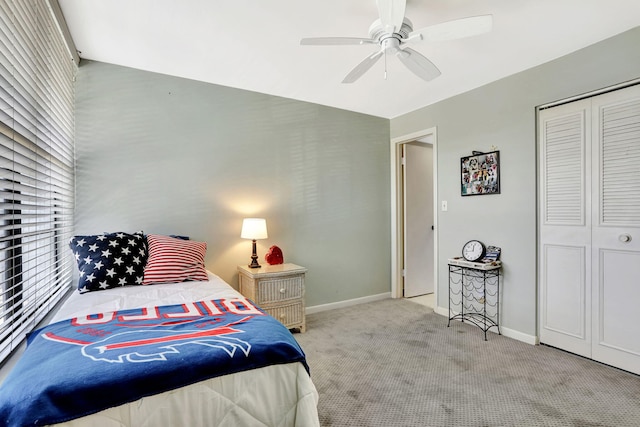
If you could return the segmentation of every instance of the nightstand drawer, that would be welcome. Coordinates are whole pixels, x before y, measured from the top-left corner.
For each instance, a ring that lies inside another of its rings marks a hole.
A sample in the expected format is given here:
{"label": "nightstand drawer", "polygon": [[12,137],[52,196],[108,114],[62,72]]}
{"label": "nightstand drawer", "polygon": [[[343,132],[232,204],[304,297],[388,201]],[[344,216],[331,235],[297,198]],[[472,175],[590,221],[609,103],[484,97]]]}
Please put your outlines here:
{"label": "nightstand drawer", "polygon": [[303,278],[300,274],[294,277],[284,277],[273,279],[261,279],[258,284],[257,288],[256,303],[259,305],[266,305],[274,302],[285,301],[291,299],[300,299],[303,295]]}
{"label": "nightstand drawer", "polygon": [[304,308],[302,302],[296,302],[296,303],[285,305],[279,305],[276,307],[263,307],[265,311],[285,325],[287,327],[297,326],[303,324],[304,324]]}

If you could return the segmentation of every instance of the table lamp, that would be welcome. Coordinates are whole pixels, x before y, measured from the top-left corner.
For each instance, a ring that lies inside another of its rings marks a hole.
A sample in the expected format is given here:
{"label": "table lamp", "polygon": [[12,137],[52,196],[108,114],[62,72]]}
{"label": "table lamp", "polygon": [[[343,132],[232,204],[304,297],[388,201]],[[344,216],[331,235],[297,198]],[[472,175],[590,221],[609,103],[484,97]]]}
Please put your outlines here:
{"label": "table lamp", "polygon": [[251,268],[257,268],[261,267],[257,260],[258,258],[256,248],[256,239],[264,239],[268,238],[266,223],[266,220],[262,218],[244,218],[241,233],[241,238],[250,239],[252,240],[252,251],[251,262],[248,266]]}

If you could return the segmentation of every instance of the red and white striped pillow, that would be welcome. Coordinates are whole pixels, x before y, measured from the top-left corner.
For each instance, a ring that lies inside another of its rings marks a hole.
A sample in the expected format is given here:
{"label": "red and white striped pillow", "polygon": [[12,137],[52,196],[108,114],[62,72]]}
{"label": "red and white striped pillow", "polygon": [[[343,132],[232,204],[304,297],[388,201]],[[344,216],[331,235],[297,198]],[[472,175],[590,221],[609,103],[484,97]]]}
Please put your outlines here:
{"label": "red and white striped pillow", "polygon": [[207,247],[206,243],[174,238],[168,236],[149,234],[147,238],[149,256],[144,271],[143,285],[162,283],[190,281],[208,281],[208,276],[204,264],[204,259]]}

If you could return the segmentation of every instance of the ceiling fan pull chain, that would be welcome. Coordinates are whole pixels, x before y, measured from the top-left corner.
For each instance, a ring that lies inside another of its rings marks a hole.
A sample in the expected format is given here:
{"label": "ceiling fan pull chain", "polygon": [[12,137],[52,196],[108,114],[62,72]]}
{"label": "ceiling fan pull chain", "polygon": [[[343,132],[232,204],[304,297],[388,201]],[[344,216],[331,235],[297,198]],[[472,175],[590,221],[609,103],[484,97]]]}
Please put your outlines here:
{"label": "ceiling fan pull chain", "polygon": [[385,49],[384,56],[384,80],[387,80],[387,53]]}

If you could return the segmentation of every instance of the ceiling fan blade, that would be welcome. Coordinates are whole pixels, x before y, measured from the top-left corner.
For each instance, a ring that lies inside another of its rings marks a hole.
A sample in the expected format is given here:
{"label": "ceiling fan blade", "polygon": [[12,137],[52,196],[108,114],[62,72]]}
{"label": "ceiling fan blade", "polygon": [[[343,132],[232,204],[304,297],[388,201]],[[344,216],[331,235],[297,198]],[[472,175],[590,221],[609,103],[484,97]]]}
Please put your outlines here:
{"label": "ceiling fan blade", "polygon": [[492,28],[493,23],[493,19],[492,15],[483,15],[479,16],[458,19],[430,26],[410,33],[408,39],[419,38],[431,41],[443,41],[459,39],[489,32]]}
{"label": "ceiling fan blade", "polygon": [[342,83],[353,83],[358,79],[376,63],[385,52],[381,50],[374,53],[366,58],[359,64],[343,79]]}
{"label": "ceiling fan blade", "polygon": [[396,55],[407,68],[419,77],[427,81],[433,80],[441,74],[440,70],[428,59],[418,52],[410,48],[406,47],[403,49],[398,51]]}
{"label": "ceiling fan blade", "polygon": [[398,31],[401,27],[404,19],[406,4],[406,0],[376,0],[380,19],[381,22],[385,31],[393,33]]}
{"label": "ceiling fan blade", "polygon": [[303,38],[299,41],[301,45],[322,45],[326,46],[331,45],[352,45],[373,44],[377,44],[377,40],[363,38],[343,37],[318,37],[316,38]]}

